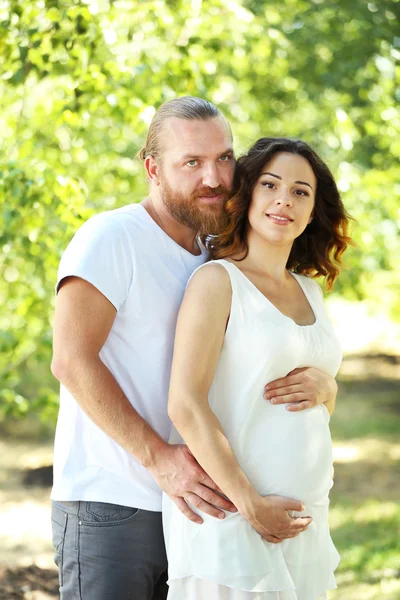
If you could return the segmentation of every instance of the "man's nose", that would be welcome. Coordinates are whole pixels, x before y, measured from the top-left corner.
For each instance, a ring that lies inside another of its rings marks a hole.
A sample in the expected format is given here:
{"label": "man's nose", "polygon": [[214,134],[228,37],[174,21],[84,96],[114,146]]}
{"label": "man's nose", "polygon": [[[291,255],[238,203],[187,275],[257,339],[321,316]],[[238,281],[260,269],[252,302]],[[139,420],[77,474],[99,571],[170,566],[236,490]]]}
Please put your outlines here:
{"label": "man's nose", "polygon": [[204,165],[203,172],[203,185],[213,188],[218,187],[221,183],[221,179],[219,171],[217,165],[214,163],[210,164]]}

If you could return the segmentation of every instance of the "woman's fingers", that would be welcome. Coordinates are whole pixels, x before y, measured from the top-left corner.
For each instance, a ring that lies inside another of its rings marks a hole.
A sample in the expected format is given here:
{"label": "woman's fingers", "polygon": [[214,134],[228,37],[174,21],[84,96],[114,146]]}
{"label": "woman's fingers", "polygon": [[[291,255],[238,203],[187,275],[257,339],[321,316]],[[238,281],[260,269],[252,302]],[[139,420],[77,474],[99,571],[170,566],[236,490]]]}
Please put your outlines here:
{"label": "woman's fingers", "polygon": [[308,400],[306,400],[296,403],[290,403],[285,409],[291,412],[297,412],[311,408],[315,405]]}
{"label": "woman's fingers", "polygon": [[262,537],[267,541],[271,543],[276,544],[282,543],[283,540],[269,534],[264,534]]}

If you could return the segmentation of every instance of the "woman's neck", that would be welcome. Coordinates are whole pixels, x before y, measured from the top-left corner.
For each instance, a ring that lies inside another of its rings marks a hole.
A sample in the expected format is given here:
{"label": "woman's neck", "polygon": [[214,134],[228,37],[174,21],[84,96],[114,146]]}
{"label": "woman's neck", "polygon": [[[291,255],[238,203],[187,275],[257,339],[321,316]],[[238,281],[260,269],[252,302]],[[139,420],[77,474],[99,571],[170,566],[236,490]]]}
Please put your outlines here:
{"label": "woman's neck", "polygon": [[[267,241],[259,236],[252,235],[250,231],[247,241],[248,247],[248,252],[245,258],[238,263],[241,269],[256,272],[268,276],[277,281],[284,281],[288,276],[286,266],[293,244],[287,245],[280,245],[271,243]],[[243,256],[244,252],[233,255],[231,259],[233,263]]]}

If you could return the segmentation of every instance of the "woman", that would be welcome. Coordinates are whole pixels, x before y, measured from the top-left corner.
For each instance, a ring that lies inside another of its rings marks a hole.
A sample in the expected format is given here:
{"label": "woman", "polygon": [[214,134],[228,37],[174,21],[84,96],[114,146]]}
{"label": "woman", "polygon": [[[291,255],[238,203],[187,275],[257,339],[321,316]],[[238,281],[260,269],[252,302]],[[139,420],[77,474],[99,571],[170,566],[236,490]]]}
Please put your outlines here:
{"label": "woman", "polygon": [[[202,514],[204,522],[200,526],[187,520],[168,497],[164,496],[164,526],[169,564],[169,600],[319,600],[326,597],[326,590],[336,587],[333,573],[340,560],[330,538],[328,524],[328,495],[332,482],[332,452],[329,428],[329,407],[322,405],[302,411],[290,412],[290,405],[275,405],[263,399],[264,383],[279,378],[296,368],[311,366],[335,376],[341,361],[341,351],[324,309],[321,290],[313,278],[323,276],[331,289],[339,271],[337,264],[349,241],[346,235],[348,220],[333,178],[328,168],[306,143],[285,139],[261,138],[239,162],[236,180],[238,191],[226,205],[230,223],[219,237],[205,240],[215,260],[199,268],[189,282],[178,319],[170,388],[169,413],[176,428],[171,441],[186,443],[196,459],[239,510],[220,521]],[[293,516],[311,515],[312,521],[307,530],[292,539],[272,541],[263,522],[270,495],[286,496],[303,501],[304,511]]]}

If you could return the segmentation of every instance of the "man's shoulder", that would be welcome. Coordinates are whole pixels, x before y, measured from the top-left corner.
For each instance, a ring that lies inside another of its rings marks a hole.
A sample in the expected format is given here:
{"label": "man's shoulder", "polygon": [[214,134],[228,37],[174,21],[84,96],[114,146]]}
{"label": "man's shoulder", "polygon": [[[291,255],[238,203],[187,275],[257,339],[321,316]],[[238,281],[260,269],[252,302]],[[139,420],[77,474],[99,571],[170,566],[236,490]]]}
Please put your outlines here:
{"label": "man's shoulder", "polygon": [[141,210],[139,204],[131,204],[119,208],[98,213],[89,218],[84,224],[86,226],[111,227],[109,228],[121,226],[125,224],[130,224],[141,221]]}
{"label": "man's shoulder", "polygon": [[140,230],[140,224],[142,220],[141,210],[138,210],[139,204],[133,204],[116,209],[95,214],[84,223],[77,232],[79,236],[90,237],[96,237],[100,236],[104,238],[117,236],[119,238],[123,233],[127,234],[128,238],[133,238],[136,230]]}
{"label": "man's shoulder", "polygon": [[135,213],[137,207],[127,206],[121,209],[98,213],[86,221],[75,234],[62,256],[58,273],[58,282],[69,276],[79,277],[87,281],[102,292],[118,310],[127,296],[136,268],[136,260],[142,246],[142,240],[138,239],[131,216]]}

